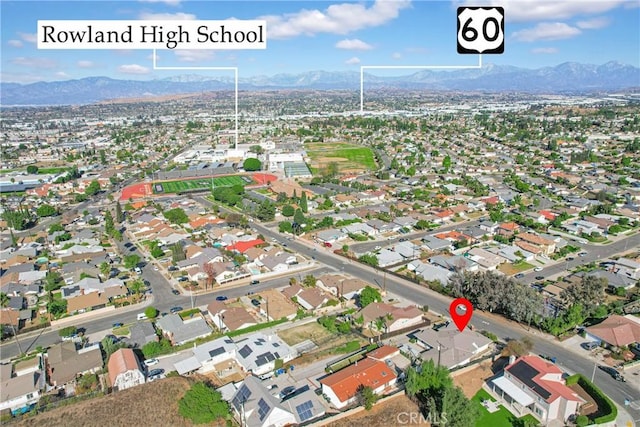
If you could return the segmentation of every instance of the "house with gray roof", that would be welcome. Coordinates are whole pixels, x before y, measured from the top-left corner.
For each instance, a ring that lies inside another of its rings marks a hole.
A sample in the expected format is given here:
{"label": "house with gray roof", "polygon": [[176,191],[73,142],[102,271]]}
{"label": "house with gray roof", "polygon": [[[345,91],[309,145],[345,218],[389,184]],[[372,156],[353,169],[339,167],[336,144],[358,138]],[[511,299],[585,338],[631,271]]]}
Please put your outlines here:
{"label": "house with gray roof", "polygon": [[280,359],[285,363],[298,356],[297,351],[288,345],[275,334],[266,334],[261,332],[257,332],[233,342],[237,348],[235,357],[247,372],[251,372],[255,375],[261,375],[275,370],[275,360]]}
{"label": "house with gray roof", "polygon": [[126,342],[130,345],[135,348],[141,348],[145,345],[151,342],[157,342],[159,338],[154,327],[152,323],[148,322],[137,322],[129,327],[130,333],[130,337],[126,338]]}
{"label": "house with gray roof", "polygon": [[424,248],[431,251],[454,250],[451,242],[447,240],[438,238],[434,236],[428,235],[421,239]]}
{"label": "house with gray roof", "polygon": [[171,314],[162,317],[156,321],[156,325],[168,339],[170,339],[173,345],[180,345],[198,338],[202,338],[211,334],[212,330],[204,319],[199,313],[195,315],[191,318],[183,320],[178,314]]}
{"label": "house with gray roof", "polygon": [[437,255],[430,258],[429,262],[434,265],[439,266],[445,269],[452,271],[460,270],[465,271],[477,271],[479,268],[478,264],[470,259],[459,255],[453,256]]}
{"label": "house with gray roof", "polygon": [[439,281],[443,286],[447,285],[449,281],[449,277],[453,275],[453,272],[444,268],[423,262],[419,260],[414,260],[407,265],[408,270],[413,271],[416,275],[424,280],[429,281]]}
{"label": "house with gray roof", "polygon": [[342,240],[348,237],[347,233],[341,230],[335,229],[328,229],[326,230],[322,230],[316,233],[316,239],[321,242],[328,243],[332,244],[340,240]]}
{"label": "house with gray roof", "polygon": [[393,265],[398,264],[404,261],[404,258],[399,253],[386,248],[383,248],[377,255],[378,262],[378,266],[383,267],[389,266]]}
{"label": "house with gray roof", "polygon": [[444,326],[437,328],[432,328],[424,329],[414,334],[418,344],[425,349],[420,355],[423,360],[432,360],[437,363],[450,369],[468,364],[469,362],[487,352],[491,343],[491,340],[479,333],[466,328],[461,331],[459,331],[453,322],[447,321]]}

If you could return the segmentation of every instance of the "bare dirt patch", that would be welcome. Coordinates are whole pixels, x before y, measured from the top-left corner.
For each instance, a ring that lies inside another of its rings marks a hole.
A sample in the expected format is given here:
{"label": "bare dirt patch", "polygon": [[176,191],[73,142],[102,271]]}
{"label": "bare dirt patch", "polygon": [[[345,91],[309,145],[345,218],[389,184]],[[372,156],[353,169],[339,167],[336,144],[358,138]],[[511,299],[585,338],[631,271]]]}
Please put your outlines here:
{"label": "bare dirt patch", "polygon": [[278,331],[279,337],[289,345],[294,345],[309,339],[315,342],[322,340],[330,335],[327,329],[315,322],[311,322],[297,327]]}
{"label": "bare dirt patch", "polygon": [[[398,414],[405,413],[419,413],[419,407],[404,394],[400,393],[395,397],[383,403],[378,403],[369,411],[364,410],[350,417],[346,418],[327,424],[330,427],[382,427],[408,425],[408,416],[403,415],[398,418]],[[428,423],[422,423],[421,426],[428,426]]]}
{"label": "bare dirt patch", "polygon": [[475,368],[469,371],[453,376],[453,383],[462,389],[466,397],[470,399],[481,389],[486,380],[494,375],[491,366],[491,361],[488,360],[481,363]]}
{"label": "bare dirt patch", "polygon": [[[92,426],[101,427],[105,425],[116,426],[146,426],[155,427],[161,425],[189,426],[193,424],[178,414],[178,401],[190,387],[192,381],[182,377],[173,377],[145,384],[105,396],[96,398],[57,408],[23,420],[17,425],[24,426]],[[225,425],[221,423],[211,425]]]}

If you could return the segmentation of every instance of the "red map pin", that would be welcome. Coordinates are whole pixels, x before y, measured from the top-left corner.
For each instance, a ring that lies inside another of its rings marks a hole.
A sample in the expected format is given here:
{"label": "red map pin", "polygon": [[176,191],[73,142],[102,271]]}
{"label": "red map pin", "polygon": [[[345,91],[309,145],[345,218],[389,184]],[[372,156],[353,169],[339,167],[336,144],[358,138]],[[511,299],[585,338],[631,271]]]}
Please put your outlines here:
{"label": "red map pin", "polygon": [[453,300],[449,308],[451,318],[454,322],[458,328],[461,333],[468,324],[472,316],[473,310],[472,305],[470,301],[464,298],[458,298]]}

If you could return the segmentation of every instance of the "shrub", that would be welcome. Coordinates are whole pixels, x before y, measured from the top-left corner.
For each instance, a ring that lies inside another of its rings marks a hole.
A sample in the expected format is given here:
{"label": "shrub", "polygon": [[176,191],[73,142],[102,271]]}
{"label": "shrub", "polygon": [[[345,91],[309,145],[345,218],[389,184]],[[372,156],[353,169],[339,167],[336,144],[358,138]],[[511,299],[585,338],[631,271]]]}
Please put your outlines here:
{"label": "shrub", "polygon": [[579,415],[576,419],[576,425],[579,427],[584,427],[588,425],[589,424],[589,420],[587,416],[583,415]]}

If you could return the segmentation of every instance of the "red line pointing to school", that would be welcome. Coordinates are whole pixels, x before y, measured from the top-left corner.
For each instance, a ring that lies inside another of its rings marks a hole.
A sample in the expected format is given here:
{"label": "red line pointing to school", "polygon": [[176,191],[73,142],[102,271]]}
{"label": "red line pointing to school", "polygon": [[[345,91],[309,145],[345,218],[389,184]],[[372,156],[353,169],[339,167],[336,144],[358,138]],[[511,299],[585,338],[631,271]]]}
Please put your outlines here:
{"label": "red line pointing to school", "polygon": [[470,301],[464,298],[458,298],[453,300],[449,308],[450,315],[460,332],[462,332],[468,324],[472,316],[473,312],[473,307]]}

